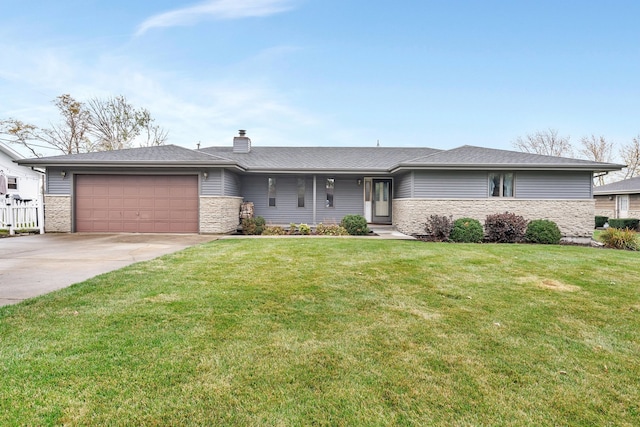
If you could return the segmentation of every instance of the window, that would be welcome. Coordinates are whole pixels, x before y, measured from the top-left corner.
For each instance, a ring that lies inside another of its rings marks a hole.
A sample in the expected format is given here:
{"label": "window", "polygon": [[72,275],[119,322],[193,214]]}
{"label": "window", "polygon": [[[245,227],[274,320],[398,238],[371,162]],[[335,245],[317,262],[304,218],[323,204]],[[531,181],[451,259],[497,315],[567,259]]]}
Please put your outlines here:
{"label": "window", "polygon": [[489,173],[489,193],[490,197],[514,197],[514,173]]}
{"label": "window", "polygon": [[333,178],[328,178],[326,181],[326,207],[334,207],[334,195],[335,179]]}
{"label": "window", "polygon": [[16,190],[18,189],[17,184],[17,178],[15,177],[7,177],[7,189],[10,190]]}
{"label": "window", "polygon": [[304,208],[305,204],[305,179],[303,178],[298,178],[297,181],[297,207],[300,208]]}
{"label": "window", "polygon": [[276,179],[272,177],[268,177],[268,206],[271,207],[275,207],[276,205]]}

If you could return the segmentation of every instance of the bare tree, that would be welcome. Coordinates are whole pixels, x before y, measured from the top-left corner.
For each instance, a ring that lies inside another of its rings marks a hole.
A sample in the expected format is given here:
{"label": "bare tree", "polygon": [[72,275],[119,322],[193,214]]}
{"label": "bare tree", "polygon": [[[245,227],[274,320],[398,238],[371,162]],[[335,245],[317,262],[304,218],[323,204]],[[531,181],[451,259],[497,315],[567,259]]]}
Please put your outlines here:
{"label": "bare tree", "polygon": [[523,137],[519,137],[512,143],[514,147],[521,151],[531,153],[554,156],[571,156],[573,152],[573,148],[570,142],[570,137],[559,136],[557,129],[549,129],[545,131],[539,131],[532,134],[528,134]]}
{"label": "bare tree", "polygon": [[41,154],[35,149],[39,147],[30,143],[30,142],[38,139],[37,135],[40,130],[35,126],[12,118],[0,120],[0,141],[23,146],[28,150],[36,157],[40,157]]}
{"label": "bare tree", "polygon": [[147,109],[136,109],[128,102],[124,96],[118,96],[103,99],[95,98],[88,102],[90,112],[91,132],[96,139],[96,144],[100,151],[114,150],[132,147],[135,140],[143,133],[147,141],[142,141],[142,145],[162,145],[166,139],[168,133],[153,124],[154,120]]}
{"label": "bare tree", "polygon": [[65,154],[74,154],[93,151],[93,145],[88,137],[88,133],[90,129],[90,114],[85,105],[72,97],[68,93],[63,95],[59,96],[53,101],[62,117],[62,122],[57,125],[52,125],[48,128],[42,129],[37,138]]}
{"label": "bare tree", "polygon": [[52,124],[46,129],[15,119],[0,120],[0,140],[6,142],[23,146],[38,158],[42,155],[37,148],[52,149],[67,155],[87,152],[112,150],[131,147],[135,145],[142,146],[163,145],[167,140],[168,132],[157,125],[147,109],[136,109],[122,96],[101,99],[93,98],[86,104],[75,100],[69,93],[57,97],[54,102],[62,119],[59,124]]}
{"label": "bare tree", "polygon": [[[583,137],[581,140],[582,148],[580,149],[580,153],[590,160],[597,162],[610,162],[613,147],[613,143],[606,140],[604,136],[596,137],[594,134],[589,137]],[[604,175],[598,175],[594,178],[596,185],[604,185],[605,183]]]}
{"label": "bare tree", "polygon": [[633,138],[631,143],[621,146],[619,153],[622,160],[627,166],[624,170],[624,179],[628,179],[640,175],[640,135]]}

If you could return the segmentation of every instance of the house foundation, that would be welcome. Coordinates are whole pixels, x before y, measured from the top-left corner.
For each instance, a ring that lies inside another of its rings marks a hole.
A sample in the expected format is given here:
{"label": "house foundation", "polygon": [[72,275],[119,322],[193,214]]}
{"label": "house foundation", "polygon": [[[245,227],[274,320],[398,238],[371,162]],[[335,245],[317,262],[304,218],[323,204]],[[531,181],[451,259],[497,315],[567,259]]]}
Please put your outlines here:
{"label": "house foundation", "polygon": [[581,241],[591,238],[594,226],[595,203],[593,199],[565,200],[501,199],[394,199],[393,204],[393,212],[394,224],[398,231],[411,235],[421,235],[426,233],[425,228],[427,221],[431,215],[452,216],[454,220],[458,218],[467,217],[477,219],[483,224],[488,215],[508,212],[523,216],[527,220],[545,219],[555,222],[561,231],[564,240]]}
{"label": "house foundation", "polygon": [[45,195],[44,198],[45,224],[44,224],[46,232],[72,232],[72,201],[70,195]]}
{"label": "house foundation", "polygon": [[210,196],[200,196],[200,223],[199,225],[200,233],[207,234],[223,234],[233,232],[237,230],[239,223],[240,208],[244,198],[238,197]]}

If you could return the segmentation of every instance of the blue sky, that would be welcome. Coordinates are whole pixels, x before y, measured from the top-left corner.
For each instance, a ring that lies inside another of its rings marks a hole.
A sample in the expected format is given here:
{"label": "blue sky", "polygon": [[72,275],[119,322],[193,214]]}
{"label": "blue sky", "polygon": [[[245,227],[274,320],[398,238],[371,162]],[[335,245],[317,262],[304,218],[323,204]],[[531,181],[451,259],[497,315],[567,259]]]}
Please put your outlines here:
{"label": "blue sky", "polygon": [[238,129],[247,129],[254,145],[361,146],[424,146],[445,149],[466,144],[511,149],[514,138],[553,127],[576,143],[583,135],[603,135],[616,143],[628,143],[640,130],[640,1],[507,1],[221,0],[203,1],[37,0],[20,2],[0,0],[0,118],[12,117],[44,126],[59,119],[50,100],[66,92],[80,100],[124,94],[133,105],[149,109],[159,125],[169,130],[169,143],[194,148],[199,140],[204,146],[230,144]]}

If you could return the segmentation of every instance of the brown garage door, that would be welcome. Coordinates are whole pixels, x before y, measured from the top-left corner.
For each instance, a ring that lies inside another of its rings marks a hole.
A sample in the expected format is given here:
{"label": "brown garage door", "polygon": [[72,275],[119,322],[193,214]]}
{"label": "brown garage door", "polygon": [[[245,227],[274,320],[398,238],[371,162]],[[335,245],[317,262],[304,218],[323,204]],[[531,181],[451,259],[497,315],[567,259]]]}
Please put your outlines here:
{"label": "brown garage door", "polygon": [[150,233],[198,233],[198,180],[196,175],[184,176],[146,176],[124,175],[75,175],[75,229],[79,232],[127,232]]}

